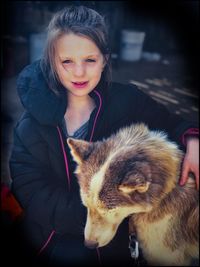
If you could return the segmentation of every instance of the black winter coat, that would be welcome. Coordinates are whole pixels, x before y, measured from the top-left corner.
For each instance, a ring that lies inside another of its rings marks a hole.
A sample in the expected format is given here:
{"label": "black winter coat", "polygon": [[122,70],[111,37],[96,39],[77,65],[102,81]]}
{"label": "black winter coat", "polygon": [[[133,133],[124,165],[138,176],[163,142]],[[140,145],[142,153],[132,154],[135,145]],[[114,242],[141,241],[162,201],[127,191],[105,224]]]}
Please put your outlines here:
{"label": "black winter coat", "polygon": [[[16,125],[14,132],[14,143],[10,160],[10,168],[12,180],[12,191],[23,208],[25,212],[25,226],[35,246],[39,249],[45,246],[45,242],[49,237],[53,240],[56,235],[70,234],[82,238],[83,234],[83,228],[86,216],[85,209],[81,204],[77,180],[73,173],[74,169],[74,164],[70,155],[64,135],[60,126],[62,122],[67,105],[66,96],[66,90],[61,90],[61,97],[56,96],[48,87],[46,83],[40,68],[39,61],[26,67],[19,76],[17,85],[17,89],[22,103],[25,109],[24,113]],[[100,140],[109,136],[120,128],[138,122],[143,122],[147,124],[150,129],[157,129],[166,131],[170,139],[178,143],[182,149],[181,137],[187,129],[197,127],[192,123],[190,123],[173,114],[171,114],[161,105],[156,102],[133,85],[125,85],[116,83],[112,83],[108,89],[100,88],[97,87],[90,95],[95,99],[97,106],[90,116],[88,135],[86,139],[92,141]]]}

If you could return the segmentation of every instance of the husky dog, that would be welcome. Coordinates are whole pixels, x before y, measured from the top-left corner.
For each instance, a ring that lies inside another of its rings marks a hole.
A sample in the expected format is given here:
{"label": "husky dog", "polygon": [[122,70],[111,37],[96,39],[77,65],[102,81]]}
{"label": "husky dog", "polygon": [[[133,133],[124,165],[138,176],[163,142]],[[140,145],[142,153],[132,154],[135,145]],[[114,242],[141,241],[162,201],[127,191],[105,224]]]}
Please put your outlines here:
{"label": "husky dog", "polygon": [[93,143],[69,138],[67,140],[72,155],[77,164],[76,173],[80,187],[80,192],[83,205],[87,208],[87,218],[84,233],[86,246],[95,248],[105,246],[113,239],[120,224],[126,217],[129,217],[129,232],[135,232],[144,256],[149,265],[160,266],[186,266],[191,264],[191,259],[199,257],[198,239],[199,225],[198,193],[195,187],[195,183],[194,179],[190,178],[185,186],[179,186],[178,181],[180,174],[181,164],[183,156],[183,152],[179,150],[176,144],[168,140],[165,132],[155,131],[150,131],[146,125],[142,124],[135,124],[120,130],[107,139]]}

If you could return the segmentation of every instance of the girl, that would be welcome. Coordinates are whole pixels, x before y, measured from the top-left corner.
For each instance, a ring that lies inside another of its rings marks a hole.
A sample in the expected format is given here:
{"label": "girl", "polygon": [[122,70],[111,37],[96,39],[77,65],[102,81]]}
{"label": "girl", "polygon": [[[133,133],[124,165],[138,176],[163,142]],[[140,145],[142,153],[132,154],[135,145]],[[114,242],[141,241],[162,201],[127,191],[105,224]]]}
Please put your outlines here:
{"label": "girl", "polygon": [[128,228],[125,220],[120,228],[116,237],[108,247],[102,248],[98,251],[89,249],[84,246],[83,233],[86,215],[80,200],[78,183],[73,173],[75,166],[68,149],[66,138],[70,136],[91,141],[96,141],[109,136],[120,128],[138,122],[144,122],[152,129],[159,129],[167,132],[170,139],[178,143],[186,153],[182,168],[181,184],[186,183],[188,172],[192,171],[196,177],[196,182],[198,187],[198,142],[196,125],[171,114],[163,107],[132,85],[124,85],[110,82],[110,56],[108,44],[108,35],[103,18],[95,11],[83,6],[71,6],[57,13],[49,23],[47,42],[42,59],[26,67],[19,76],[17,87],[20,99],[26,111],[15,126],[14,141],[10,163],[12,181],[12,190],[24,210],[24,223],[25,235],[27,244],[38,251],[38,255],[43,256],[46,262],[53,266],[62,265],[68,266],[72,265],[97,264],[99,252],[102,265],[110,263],[119,264],[132,264],[128,249]]}

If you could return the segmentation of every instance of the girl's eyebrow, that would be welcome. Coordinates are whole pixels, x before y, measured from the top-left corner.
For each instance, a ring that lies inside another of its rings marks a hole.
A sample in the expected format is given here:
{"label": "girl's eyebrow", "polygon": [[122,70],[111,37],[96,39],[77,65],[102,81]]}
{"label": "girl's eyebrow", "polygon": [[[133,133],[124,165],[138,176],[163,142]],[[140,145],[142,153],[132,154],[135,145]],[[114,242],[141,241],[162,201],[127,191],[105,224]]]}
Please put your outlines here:
{"label": "girl's eyebrow", "polygon": [[[89,55],[82,57],[84,58],[95,57],[99,57],[99,54],[89,54]],[[64,56],[62,57],[61,55],[60,59],[63,60],[69,59],[73,59],[73,57],[68,56]]]}
{"label": "girl's eyebrow", "polygon": [[96,57],[99,57],[99,54],[91,54],[85,57],[94,57],[92,56]]}

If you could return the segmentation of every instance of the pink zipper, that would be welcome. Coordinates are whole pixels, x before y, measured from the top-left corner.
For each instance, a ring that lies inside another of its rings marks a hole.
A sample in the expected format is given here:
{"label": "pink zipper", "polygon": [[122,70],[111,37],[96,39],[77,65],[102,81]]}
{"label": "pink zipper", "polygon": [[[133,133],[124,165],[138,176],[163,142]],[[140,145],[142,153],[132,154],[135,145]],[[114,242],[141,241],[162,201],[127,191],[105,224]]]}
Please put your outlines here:
{"label": "pink zipper", "polygon": [[63,155],[64,156],[65,168],[67,176],[67,179],[69,191],[70,191],[70,180],[69,167],[67,157],[65,150],[65,149],[62,137],[61,132],[58,126],[56,127],[58,132],[61,144]]}
{"label": "pink zipper", "polygon": [[55,230],[53,230],[49,236],[47,240],[43,246],[38,253],[38,256],[42,253],[47,246],[51,240],[54,234],[55,234]]}
{"label": "pink zipper", "polygon": [[98,91],[94,90],[94,92],[99,98],[99,102],[100,102],[98,110],[95,118],[91,134],[89,141],[91,142],[93,137],[94,132],[96,125],[97,119],[99,115],[102,105],[102,100],[101,96]]}

